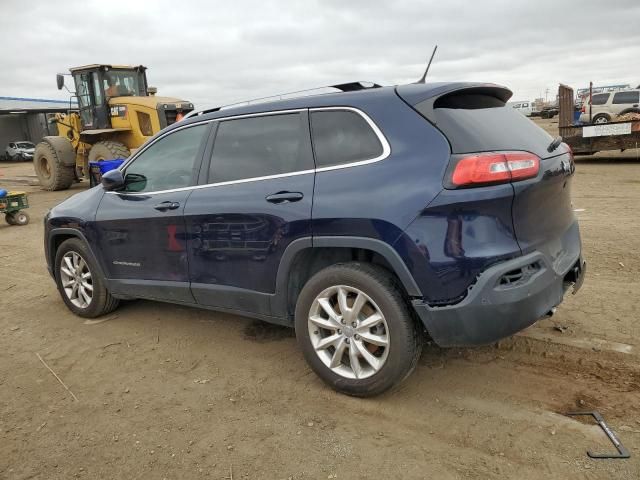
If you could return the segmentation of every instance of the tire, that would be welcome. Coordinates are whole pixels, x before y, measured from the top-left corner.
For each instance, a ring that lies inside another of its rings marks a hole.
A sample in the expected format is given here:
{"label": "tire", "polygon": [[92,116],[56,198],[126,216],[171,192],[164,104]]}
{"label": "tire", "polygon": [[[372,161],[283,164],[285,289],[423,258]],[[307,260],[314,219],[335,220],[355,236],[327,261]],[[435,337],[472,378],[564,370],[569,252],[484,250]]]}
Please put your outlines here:
{"label": "tire", "polygon": [[[55,280],[60,294],[67,307],[76,315],[87,318],[94,318],[112,312],[119,304],[119,300],[113,297],[106,288],[105,280],[101,275],[95,259],[83,241],[77,238],[70,238],[61,244],[56,253],[54,266]],[[70,278],[83,279],[83,287],[67,284]],[[89,302],[80,292],[91,293]],[[72,259],[79,257],[77,263]],[[91,286],[92,290],[86,287],[87,284]],[[90,275],[85,278],[87,271]],[[66,286],[69,291],[65,291]]]}
{"label": "tire", "polygon": [[604,114],[597,114],[597,115],[593,117],[592,122],[594,124],[602,124],[607,123],[610,121],[610,117],[608,115]]}
{"label": "tire", "polygon": [[34,168],[43,189],[50,191],[54,191],[68,189],[74,181],[74,167],[66,166],[54,148],[47,142],[42,141],[36,147],[34,153]]}
{"label": "tire", "polygon": [[26,212],[20,211],[13,213],[13,217],[15,224],[16,225],[23,226],[28,224],[30,219],[29,215]]}
{"label": "tire", "polygon": [[120,142],[107,140],[103,140],[94,144],[91,148],[88,155],[89,162],[118,159],[127,159],[130,155],[130,150],[125,145]]}
{"label": "tire", "polygon": [[[422,335],[396,280],[386,269],[370,264],[353,262],[333,265],[318,272],[305,284],[297,300],[295,315],[295,328],[297,341],[308,364],[321,379],[337,391],[351,396],[366,397],[378,395],[403,381],[415,368],[422,349]],[[349,317],[344,325],[339,321],[351,316],[351,312],[360,296],[364,297],[355,322]],[[336,320],[332,321],[319,300],[335,307]],[[341,291],[345,292],[346,315],[336,303]],[[366,320],[374,319],[376,313],[381,314],[381,320],[369,327],[363,324]],[[365,336],[378,342],[374,344],[368,342]],[[370,364],[365,355],[375,361]],[[341,360],[335,361],[337,351]],[[329,337],[335,337],[336,341],[330,342]],[[355,364],[352,358],[352,351],[356,357]]]}
{"label": "tire", "polygon": [[6,213],[5,216],[5,220],[7,224],[12,225],[16,225],[16,221],[13,213]]}

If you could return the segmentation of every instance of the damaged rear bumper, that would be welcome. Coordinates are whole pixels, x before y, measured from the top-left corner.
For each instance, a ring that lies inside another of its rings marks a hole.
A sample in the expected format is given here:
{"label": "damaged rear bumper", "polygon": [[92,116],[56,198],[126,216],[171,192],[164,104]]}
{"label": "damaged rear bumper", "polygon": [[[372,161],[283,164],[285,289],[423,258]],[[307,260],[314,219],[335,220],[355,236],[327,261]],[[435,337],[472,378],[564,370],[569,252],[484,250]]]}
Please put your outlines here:
{"label": "damaged rear bumper", "polygon": [[560,304],[567,289],[573,288],[573,294],[580,288],[584,280],[586,264],[580,254],[569,262],[570,267],[565,271],[558,273],[554,271],[543,254],[538,251],[524,256],[495,265],[482,273],[468,292],[467,296],[458,304],[439,307],[433,307],[421,300],[413,302],[414,308],[433,340],[440,346],[470,346],[488,344],[512,335],[530,326]]}

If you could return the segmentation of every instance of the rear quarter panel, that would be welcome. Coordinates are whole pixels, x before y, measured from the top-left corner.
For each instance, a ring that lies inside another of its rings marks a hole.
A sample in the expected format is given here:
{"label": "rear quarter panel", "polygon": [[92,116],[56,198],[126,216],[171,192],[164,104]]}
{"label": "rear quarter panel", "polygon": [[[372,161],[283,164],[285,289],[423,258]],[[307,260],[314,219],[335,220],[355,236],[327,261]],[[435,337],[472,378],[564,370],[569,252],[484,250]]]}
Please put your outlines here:
{"label": "rear quarter panel", "polygon": [[348,105],[364,111],[378,126],[390,144],[391,151],[388,157],[375,163],[316,173],[312,216],[314,236],[357,236],[373,238],[393,244],[402,232],[442,189],[442,179],[450,153],[449,145],[444,136],[393,93],[367,95],[367,104],[354,104]]}

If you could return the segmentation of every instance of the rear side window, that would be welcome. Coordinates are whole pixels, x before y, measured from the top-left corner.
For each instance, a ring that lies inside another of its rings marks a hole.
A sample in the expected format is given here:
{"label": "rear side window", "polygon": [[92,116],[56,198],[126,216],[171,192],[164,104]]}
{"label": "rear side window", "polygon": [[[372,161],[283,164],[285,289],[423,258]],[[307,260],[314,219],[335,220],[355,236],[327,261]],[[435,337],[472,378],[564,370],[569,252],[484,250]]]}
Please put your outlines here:
{"label": "rear side window", "polygon": [[360,161],[375,159],[383,154],[383,147],[378,137],[369,124],[362,116],[355,112],[347,110],[329,110],[325,111],[311,111],[311,124],[316,163],[318,168],[340,165]]}
{"label": "rear side window", "polygon": [[615,104],[628,104],[639,103],[639,94],[640,92],[636,91],[628,91],[622,92],[615,93],[612,103]]}
{"label": "rear side window", "polygon": [[529,151],[543,158],[549,156],[547,149],[553,138],[528,118],[513,108],[506,106],[504,100],[483,91],[476,93],[472,88],[438,98],[434,104],[432,98],[417,104],[415,108],[435,125],[449,140],[453,153],[469,153],[493,151],[518,150]]}
{"label": "rear side window", "polygon": [[607,94],[596,94],[592,96],[591,106],[592,105],[603,105],[607,103],[610,93],[605,93]]}
{"label": "rear side window", "polygon": [[223,121],[219,124],[212,155],[209,176],[209,181],[215,183],[282,174],[313,169],[313,160],[306,116],[299,113],[255,117]]}

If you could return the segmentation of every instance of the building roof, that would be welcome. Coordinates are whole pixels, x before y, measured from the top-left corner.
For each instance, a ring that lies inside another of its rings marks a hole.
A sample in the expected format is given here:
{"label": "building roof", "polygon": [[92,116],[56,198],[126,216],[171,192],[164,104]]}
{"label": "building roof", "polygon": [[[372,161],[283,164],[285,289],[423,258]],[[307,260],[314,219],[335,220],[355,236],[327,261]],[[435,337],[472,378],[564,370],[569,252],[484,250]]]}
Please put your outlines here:
{"label": "building roof", "polygon": [[77,101],[44,99],[20,97],[12,97],[0,96],[0,114],[21,113],[65,112],[70,109],[78,109]]}

